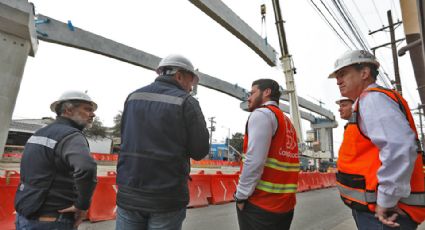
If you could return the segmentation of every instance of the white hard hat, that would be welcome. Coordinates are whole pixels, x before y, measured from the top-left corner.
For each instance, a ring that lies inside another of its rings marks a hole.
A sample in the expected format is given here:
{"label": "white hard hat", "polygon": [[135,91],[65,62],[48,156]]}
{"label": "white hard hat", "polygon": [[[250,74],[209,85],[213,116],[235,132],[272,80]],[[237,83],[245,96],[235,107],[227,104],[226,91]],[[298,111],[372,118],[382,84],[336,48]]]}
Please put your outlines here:
{"label": "white hard hat", "polygon": [[73,100],[84,101],[92,104],[93,106],[94,112],[97,108],[97,105],[86,93],[78,91],[66,91],[60,96],[58,100],[54,101],[50,106],[50,108],[52,112],[56,112],[56,109],[57,105],[61,103],[61,102]]}
{"label": "white hard hat", "polygon": [[337,59],[334,65],[334,69],[333,70],[329,76],[329,78],[335,78],[336,76],[336,72],[344,67],[349,66],[353,64],[365,63],[369,63],[374,64],[378,69],[380,65],[379,63],[376,59],[376,57],[367,51],[363,50],[351,50],[346,52],[341,56]]}
{"label": "white hard hat", "polygon": [[166,67],[174,67],[176,68],[185,70],[193,74],[197,79],[198,81],[198,75],[193,66],[193,65],[190,60],[183,56],[178,54],[171,54],[161,60],[156,70],[156,71],[159,75],[161,73],[163,68]]}
{"label": "white hard hat", "polygon": [[347,97],[341,97],[340,99],[336,101],[336,105],[337,103],[339,105],[341,102],[346,101],[351,101],[352,103],[355,102],[351,99]]}

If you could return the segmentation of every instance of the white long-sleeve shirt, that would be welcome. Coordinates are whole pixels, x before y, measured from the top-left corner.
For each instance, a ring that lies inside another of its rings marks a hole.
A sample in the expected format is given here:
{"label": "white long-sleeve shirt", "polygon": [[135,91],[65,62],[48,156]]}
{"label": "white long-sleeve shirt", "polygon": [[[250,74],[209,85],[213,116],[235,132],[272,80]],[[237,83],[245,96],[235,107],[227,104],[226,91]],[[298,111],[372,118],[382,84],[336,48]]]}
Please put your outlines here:
{"label": "white long-sleeve shirt", "polygon": [[[243,170],[240,176],[239,183],[237,187],[236,196],[239,199],[248,199],[248,197],[252,195],[258,182],[261,178],[271,143],[272,138],[278,127],[278,123],[274,113],[270,109],[264,108],[256,108],[251,114],[248,120],[248,144],[243,167]],[[262,105],[277,105],[277,103],[273,101],[268,101]]]}
{"label": "white long-sleeve shirt", "polygon": [[[357,99],[353,107],[359,102],[359,106],[360,116],[358,122],[361,130],[379,149],[379,157],[382,163],[377,173],[379,184],[378,189],[377,204],[385,208],[394,207],[400,198],[409,196],[410,192],[410,181],[417,155],[416,135],[410,127],[407,118],[400,109],[398,104],[385,94],[378,92],[368,92]],[[370,84],[367,88],[379,86],[376,84]]]}

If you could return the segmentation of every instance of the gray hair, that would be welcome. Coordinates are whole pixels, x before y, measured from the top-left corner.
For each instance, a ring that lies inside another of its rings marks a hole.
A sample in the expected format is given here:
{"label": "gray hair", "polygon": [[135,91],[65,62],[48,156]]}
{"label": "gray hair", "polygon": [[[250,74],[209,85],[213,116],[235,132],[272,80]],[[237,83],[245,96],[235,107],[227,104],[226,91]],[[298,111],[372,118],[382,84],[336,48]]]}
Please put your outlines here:
{"label": "gray hair", "polygon": [[63,114],[63,112],[67,109],[71,109],[80,106],[80,104],[83,102],[76,100],[68,100],[70,101],[65,101],[57,105],[56,109],[55,109],[57,116],[59,116]]}

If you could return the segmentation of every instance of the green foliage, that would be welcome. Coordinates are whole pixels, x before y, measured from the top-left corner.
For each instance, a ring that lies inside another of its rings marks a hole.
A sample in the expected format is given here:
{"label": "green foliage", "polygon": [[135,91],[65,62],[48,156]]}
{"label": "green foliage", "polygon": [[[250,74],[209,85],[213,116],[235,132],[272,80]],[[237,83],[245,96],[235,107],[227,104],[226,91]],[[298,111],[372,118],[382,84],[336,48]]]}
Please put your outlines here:
{"label": "green foliage", "polygon": [[122,135],[120,134],[121,128],[121,123],[122,115],[122,111],[118,111],[120,112],[113,118],[114,124],[114,126],[112,128],[112,136],[115,137],[119,137]]}
{"label": "green foliage", "polygon": [[242,153],[243,145],[243,141],[244,135],[241,133],[237,132],[237,133],[232,134],[232,138],[230,140],[230,145],[235,148],[235,149],[241,153]]}

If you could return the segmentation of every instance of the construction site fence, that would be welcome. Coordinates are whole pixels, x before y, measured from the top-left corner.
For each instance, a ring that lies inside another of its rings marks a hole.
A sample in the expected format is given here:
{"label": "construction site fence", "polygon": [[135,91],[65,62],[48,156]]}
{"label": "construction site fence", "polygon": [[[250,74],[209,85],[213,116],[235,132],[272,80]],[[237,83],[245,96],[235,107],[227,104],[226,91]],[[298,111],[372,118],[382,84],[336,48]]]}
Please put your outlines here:
{"label": "construction site fence", "polygon": [[[226,166],[233,167],[239,167],[241,163],[241,162],[230,161],[220,160],[201,160],[199,161],[191,160],[191,163],[192,167],[200,168],[204,167],[205,168],[210,168]],[[118,160],[118,154],[96,153],[91,152],[93,153],[90,154],[94,160],[99,161],[106,161],[113,162]],[[2,155],[4,160],[13,159],[21,159],[22,157],[22,153],[20,152],[6,152]]]}
{"label": "construction site fence", "polygon": [[[202,170],[195,174],[191,174],[188,183],[190,195],[190,200],[188,207],[193,208],[226,203],[234,201],[233,196],[236,190],[240,174],[239,172],[232,174],[223,174],[220,170],[213,174],[207,174]],[[91,205],[88,214],[88,219],[92,222],[107,220],[111,220],[116,218],[116,196],[118,189],[116,182],[116,172],[110,171],[104,176],[98,176],[98,183],[94,192]],[[15,219],[14,200],[16,191],[19,184],[20,177],[18,172],[11,170],[0,170],[0,229],[4,230],[15,229]],[[299,172],[298,192],[302,192],[335,186],[336,182],[335,173]]]}

